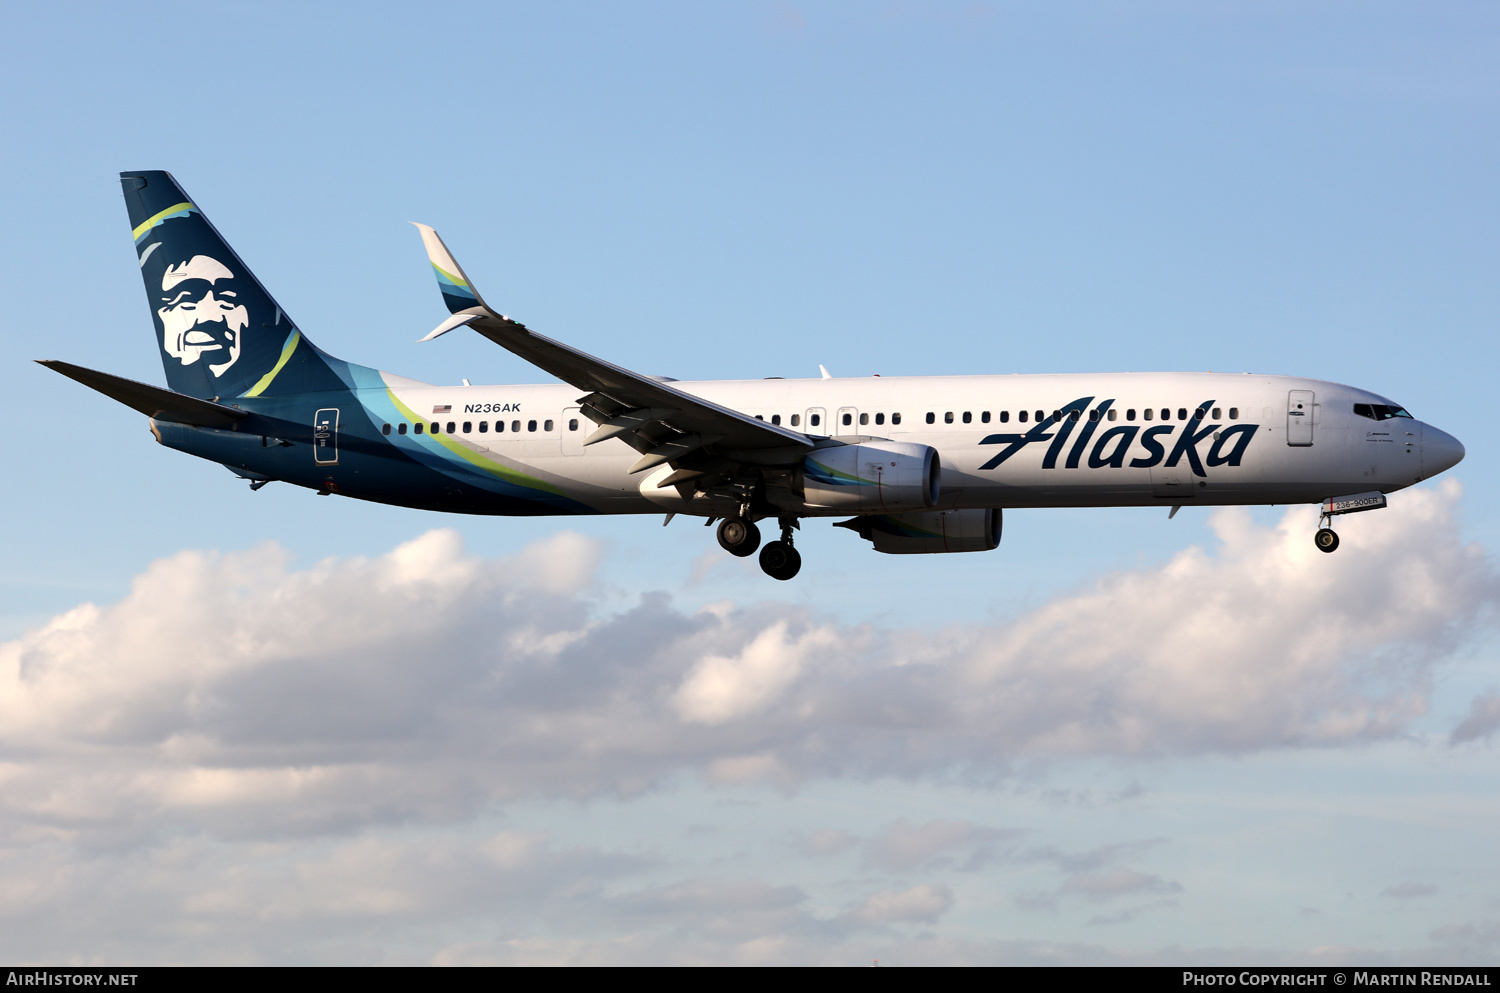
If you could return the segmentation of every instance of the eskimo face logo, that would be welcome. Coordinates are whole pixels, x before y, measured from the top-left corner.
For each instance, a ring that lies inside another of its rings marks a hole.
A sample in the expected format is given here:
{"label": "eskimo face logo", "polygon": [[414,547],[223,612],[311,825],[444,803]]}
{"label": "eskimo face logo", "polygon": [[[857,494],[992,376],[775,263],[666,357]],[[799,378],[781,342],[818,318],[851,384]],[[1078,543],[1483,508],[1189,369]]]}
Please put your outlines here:
{"label": "eskimo face logo", "polygon": [[248,309],[238,301],[237,278],[227,267],[211,257],[197,254],[188,261],[168,266],[162,278],[162,307],[156,311],[162,323],[163,349],[187,367],[203,360],[214,377],[220,376],[239,359],[243,332],[249,323]]}

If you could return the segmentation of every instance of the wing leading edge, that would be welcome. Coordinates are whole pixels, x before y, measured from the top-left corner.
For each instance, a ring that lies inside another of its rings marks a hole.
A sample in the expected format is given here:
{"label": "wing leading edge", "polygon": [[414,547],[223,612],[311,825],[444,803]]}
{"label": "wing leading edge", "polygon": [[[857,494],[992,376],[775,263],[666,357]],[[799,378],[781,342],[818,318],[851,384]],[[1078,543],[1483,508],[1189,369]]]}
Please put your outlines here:
{"label": "wing leading edge", "polygon": [[638,374],[536,333],[487,306],[434,229],[417,223],[444,299],[452,315],[421,341],[430,340],[465,325],[548,373],[588,393],[579,399],[582,412],[599,426],[584,442],[585,446],[617,437],[642,455],[629,471],[636,474],[669,462],[676,471],[662,485],[714,474],[731,474],[740,465],[774,466],[794,464],[817,445],[809,436],[768,423],[692,395],[659,380]]}

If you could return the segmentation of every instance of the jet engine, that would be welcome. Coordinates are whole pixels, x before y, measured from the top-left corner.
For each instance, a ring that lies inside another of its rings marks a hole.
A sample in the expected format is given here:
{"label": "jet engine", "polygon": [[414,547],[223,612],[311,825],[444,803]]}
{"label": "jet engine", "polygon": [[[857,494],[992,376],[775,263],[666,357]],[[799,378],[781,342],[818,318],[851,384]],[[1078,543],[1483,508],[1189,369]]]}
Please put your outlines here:
{"label": "jet engine", "polygon": [[1002,511],[997,508],[990,508],[858,517],[835,525],[853,530],[862,537],[872,542],[876,551],[891,554],[943,553],[994,550],[1000,543],[1002,527]]}
{"label": "jet engine", "polygon": [[803,500],[808,507],[846,511],[915,511],[931,508],[938,502],[941,486],[941,465],[937,451],[926,445],[895,442],[875,442],[821,448],[804,457],[802,475]]}

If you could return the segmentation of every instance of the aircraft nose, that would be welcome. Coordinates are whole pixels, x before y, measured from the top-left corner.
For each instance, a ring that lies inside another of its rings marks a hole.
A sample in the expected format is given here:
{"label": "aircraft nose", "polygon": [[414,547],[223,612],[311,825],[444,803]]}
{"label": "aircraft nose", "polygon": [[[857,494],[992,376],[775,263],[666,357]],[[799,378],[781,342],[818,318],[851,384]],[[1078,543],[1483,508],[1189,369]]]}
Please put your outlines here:
{"label": "aircraft nose", "polygon": [[1424,423],[1422,435],[1421,454],[1424,478],[1434,476],[1458,464],[1465,456],[1464,446],[1455,437]]}

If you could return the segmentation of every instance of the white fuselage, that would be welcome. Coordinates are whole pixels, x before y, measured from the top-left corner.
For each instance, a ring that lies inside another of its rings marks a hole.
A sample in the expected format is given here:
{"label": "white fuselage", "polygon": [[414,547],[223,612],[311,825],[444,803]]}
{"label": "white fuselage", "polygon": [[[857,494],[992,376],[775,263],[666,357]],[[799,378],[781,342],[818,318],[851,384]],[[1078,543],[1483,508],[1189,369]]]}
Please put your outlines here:
{"label": "white fuselage", "polygon": [[[672,382],[678,390],[809,435],[847,441],[878,439],[929,445],[941,455],[941,509],[1194,504],[1273,504],[1314,502],[1343,493],[1397,490],[1445,470],[1462,458],[1463,448],[1452,436],[1407,416],[1376,418],[1355,414],[1355,404],[1396,406],[1377,394],[1331,382],[1255,374],[1173,373],[1075,374]],[[618,439],[583,446],[594,425],[578,413],[578,389],[565,385],[438,387],[387,377],[390,396],[412,412],[437,424],[441,437],[479,459],[546,481],[602,514],[710,510],[686,505],[675,489],[656,489],[669,467],[631,475],[638,453]]]}

